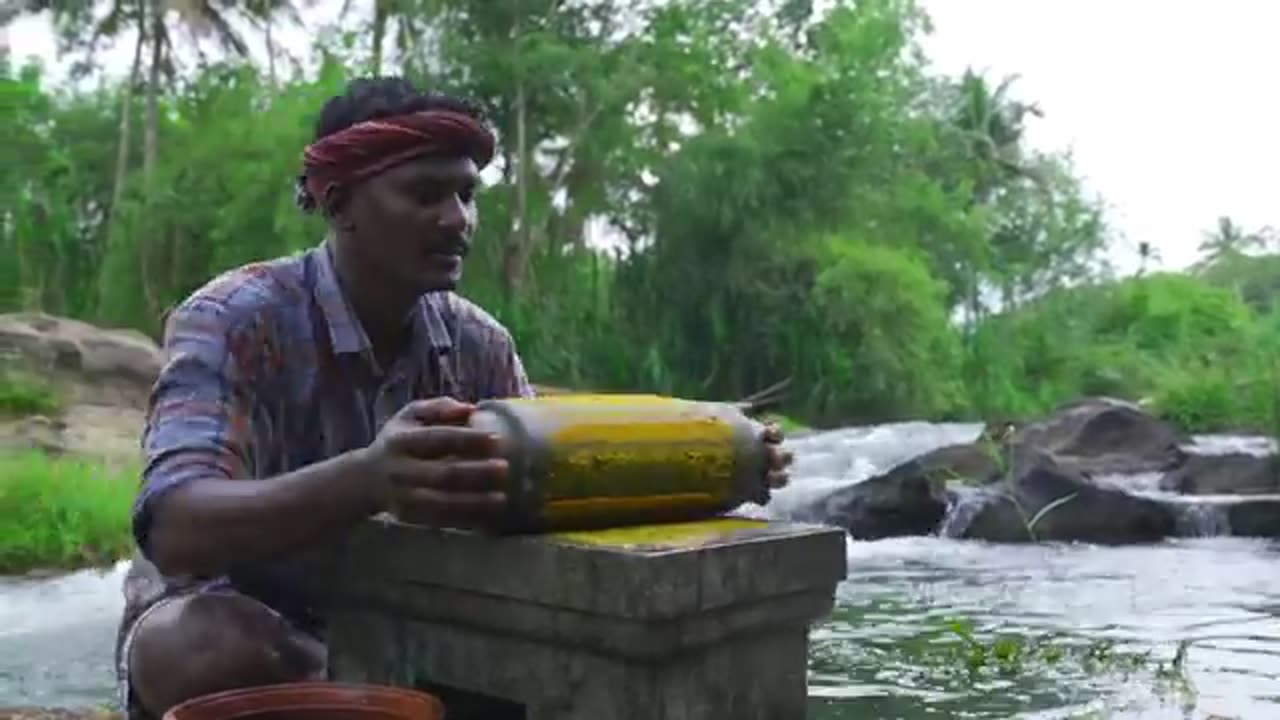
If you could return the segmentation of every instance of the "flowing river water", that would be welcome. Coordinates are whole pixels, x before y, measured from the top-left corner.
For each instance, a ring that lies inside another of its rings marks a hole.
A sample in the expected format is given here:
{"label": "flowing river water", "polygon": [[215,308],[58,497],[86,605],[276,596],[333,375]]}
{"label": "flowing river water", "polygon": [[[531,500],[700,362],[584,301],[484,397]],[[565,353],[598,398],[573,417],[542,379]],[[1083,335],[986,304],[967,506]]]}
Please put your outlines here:
{"label": "flowing river water", "polygon": [[[1063,544],[999,545],[932,537],[847,543],[849,578],[839,586],[833,615],[813,631],[809,665],[812,720],[985,718],[1165,720],[1229,718],[1266,720],[1280,715],[1280,543],[1213,537],[1179,539],[1155,545],[1112,548]],[[0,580],[0,706],[91,706],[113,702],[112,648],[124,567],[105,572],[86,572],[45,579]],[[856,482],[931,448],[975,438],[979,425],[906,423],[819,433],[790,441],[797,457],[793,486],[777,495],[769,514],[785,517],[788,509],[840,485]],[[1202,442],[1244,443],[1244,439],[1206,438]]]}

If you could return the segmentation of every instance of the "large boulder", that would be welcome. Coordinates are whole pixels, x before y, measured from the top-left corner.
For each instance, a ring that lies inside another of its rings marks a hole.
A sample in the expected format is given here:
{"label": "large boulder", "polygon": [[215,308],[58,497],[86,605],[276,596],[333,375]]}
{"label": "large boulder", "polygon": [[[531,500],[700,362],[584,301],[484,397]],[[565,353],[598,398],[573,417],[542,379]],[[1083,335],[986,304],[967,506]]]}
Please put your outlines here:
{"label": "large boulder", "polygon": [[55,379],[74,392],[73,400],[113,405],[137,406],[143,403],[164,362],[163,352],[155,342],[140,332],[124,329],[104,329],[81,321],[39,313],[0,314],[0,355],[46,377]]}
{"label": "large boulder", "polygon": [[899,536],[927,535],[936,531],[947,511],[948,497],[945,478],[917,459],[897,466],[885,473],[839,489],[789,514],[796,521],[820,523],[845,528],[853,538],[868,540]]}
{"label": "large boulder", "polygon": [[1001,449],[996,445],[977,442],[944,446],[928,452],[915,459],[921,470],[929,475],[950,482],[981,485],[997,481],[1002,475],[1005,462]]}
{"label": "large boulder", "polygon": [[966,526],[958,530],[959,537],[997,542],[1072,541],[1106,544],[1153,542],[1177,534],[1177,518],[1173,510],[1156,500],[1132,495],[1118,488],[1092,483],[1071,465],[1060,463],[1049,453],[1025,453],[1003,481],[988,488],[976,502],[981,503]]}
{"label": "large boulder", "polygon": [[1188,450],[1184,462],[1161,479],[1160,486],[1162,490],[1193,495],[1210,495],[1233,494],[1242,495],[1265,494],[1280,494],[1280,457],[1273,453],[1257,454],[1246,452],[1202,452],[1193,448]]}
{"label": "large boulder", "polygon": [[1065,406],[1045,418],[1019,428],[1011,439],[1011,444],[1051,453],[1065,466],[1069,466],[1087,475],[1130,474],[1165,471],[1175,467],[1184,460],[1183,448],[1190,440],[1171,425],[1154,417],[1135,404],[1114,398],[1095,397],[1083,399]]}
{"label": "large boulder", "polygon": [[1280,495],[1234,499],[1220,504],[1221,510],[1225,515],[1227,527],[1231,536],[1280,539]]}

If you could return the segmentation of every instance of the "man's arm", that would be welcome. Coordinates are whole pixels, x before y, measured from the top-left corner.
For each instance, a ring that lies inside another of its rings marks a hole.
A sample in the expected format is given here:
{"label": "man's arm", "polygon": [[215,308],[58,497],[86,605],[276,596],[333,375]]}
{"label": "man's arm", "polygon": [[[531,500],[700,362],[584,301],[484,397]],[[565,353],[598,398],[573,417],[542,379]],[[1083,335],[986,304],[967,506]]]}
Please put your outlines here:
{"label": "man's arm", "polygon": [[139,548],[165,575],[207,577],[223,574],[232,565],[287,552],[334,531],[344,529],[377,511],[377,497],[367,479],[362,452],[356,451],[273,478],[256,479],[258,447],[254,437],[254,406],[262,378],[258,338],[249,323],[232,316],[225,304],[208,298],[188,302],[171,315],[165,344],[169,359],[154,388],[144,441],[147,460],[143,485],[134,506],[133,530]]}
{"label": "man's arm", "polygon": [[528,379],[525,369],[516,349],[514,341],[509,332],[504,331],[497,334],[489,355],[488,390],[487,396],[495,398],[534,397],[536,394]]}

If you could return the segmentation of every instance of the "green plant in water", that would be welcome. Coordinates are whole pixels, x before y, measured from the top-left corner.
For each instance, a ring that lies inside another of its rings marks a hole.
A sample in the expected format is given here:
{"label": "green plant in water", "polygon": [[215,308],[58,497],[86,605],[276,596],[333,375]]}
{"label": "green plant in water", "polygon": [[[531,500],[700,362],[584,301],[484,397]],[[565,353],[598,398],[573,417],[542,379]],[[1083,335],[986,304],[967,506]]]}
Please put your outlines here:
{"label": "green plant in water", "polygon": [[976,441],[979,446],[992,462],[998,473],[1003,477],[1009,470],[1008,455],[1005,451],[1004,437],[997,438],[984,431]]}
{"label": "green plant in water", "polygon": [[1039,522],[1055,509],[1075,499],[1078,495],[1080,491],[1076,491],[1061,497],[1045,505],[1032,517],[1026,521],[1026,527],[1029,535],[1034,539],[1036,538],[1035,529]]}
{"label": "green plant in water", "polygon": [[1030,539],[1034,542],[1038,542],[1039,538],[1035,531],[1037,525],[1054,510],[1075,499],[1079,495],[1079,490],[1058,498],[1043,506],[1032,516],[1028,516],[1025,509],[1013,494],[1005,494],[1013,505],[1021,518]]}
{"label": "green plant in water", "polygon": [[1158,692],[1173,695],[1184,704],[1195,704],[1195,690],[1185,666],[1191,642],[1183,640],[1179,643],[1173,657],[1168,661],[1154,660],[1150,650],[1139,652],[1118,648],[1114,641],[1103,639],[1090,642],[1083,646],[1068,644],[1063,637],[1051,635],[1038,639],[1006,634],[987,640],[979,639],[972,620],[952,619],[946,623],[947,632],[960,640],[959,655],[971,677],[975,678],[984,671],[993,670],[1005,676],[1013,676],[1027,671],[1031,664],[1057,665],[1067,661],[1074,661],[1088,674],[1118,673],[1127,680],[1135,673],[1148,670]]}

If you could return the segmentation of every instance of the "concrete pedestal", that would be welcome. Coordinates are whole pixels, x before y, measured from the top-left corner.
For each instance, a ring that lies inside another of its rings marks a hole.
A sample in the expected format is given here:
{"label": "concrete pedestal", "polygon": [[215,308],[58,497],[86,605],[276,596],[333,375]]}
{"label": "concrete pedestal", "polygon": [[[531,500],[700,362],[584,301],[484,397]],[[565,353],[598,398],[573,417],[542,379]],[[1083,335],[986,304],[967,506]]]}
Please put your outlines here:
{"label": "concrete pedestal", "polygon": [[341,557],[330,615],[330,676],[337,681],[376,682],[439,692],[450,704],[449,720],[508,717],[544,720],[801,720],[806,712],[808,626],[831,611],[835,586],[845,575],[844,532],[828,528],[723,518],[706,522],[554,535],[495,538],[466,533],[375,522],[357,531]]}

